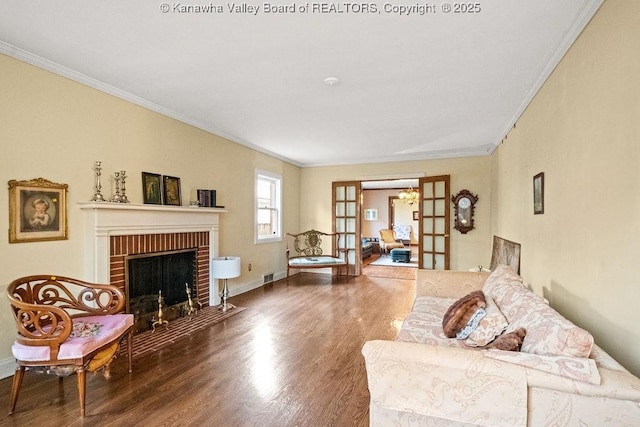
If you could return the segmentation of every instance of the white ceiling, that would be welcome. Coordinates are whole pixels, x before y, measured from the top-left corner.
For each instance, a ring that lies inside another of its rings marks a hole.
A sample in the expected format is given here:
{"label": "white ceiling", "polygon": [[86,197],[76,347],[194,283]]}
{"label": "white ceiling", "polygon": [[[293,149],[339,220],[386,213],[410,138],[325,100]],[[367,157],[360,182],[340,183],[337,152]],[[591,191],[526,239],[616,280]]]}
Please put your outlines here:
{"label": "white ceiling", "polygon": [[[345,164],[488,155],[506,135],[549,74],[604,0],[481,0],[479,13],[443,13],[441,0],[431,3],[436,13],[401,15],[385,11],[383,5],[408,4],[400,0],[374,3],[379,13],[353,12],[362,3],[324,3],[337,6],[345,13],[302,12],[301,6],[321,3],[282,1],[296,6],[294,13],[265,13],[263,1],[246,2],[261,7],[257,14],[230,12],[226,1],[176,3],[159,1],[103,0],[3,0],[0,18],[0,51],[300,166]],[[221,5],[223,12],[182,13],[177,5]],[[326,86],[324,79],[331,76],[341,79],[339,85]],[[160,10],[168,4],[167,14]]]}

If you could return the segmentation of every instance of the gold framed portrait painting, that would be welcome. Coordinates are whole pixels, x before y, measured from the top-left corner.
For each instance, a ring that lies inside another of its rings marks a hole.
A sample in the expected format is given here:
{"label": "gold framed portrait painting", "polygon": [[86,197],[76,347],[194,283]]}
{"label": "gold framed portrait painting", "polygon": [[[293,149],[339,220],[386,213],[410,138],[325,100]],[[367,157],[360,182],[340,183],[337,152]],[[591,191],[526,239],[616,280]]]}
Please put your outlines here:
{"label": "gold framed portrait painting", "polygon": [[38,178],[27,181],[20,181],[12,180],[8,182],[9,188],[9,243],[14,243],[57,240],[68,240],[67,211],[67,184],[54,183],[43,178]]}

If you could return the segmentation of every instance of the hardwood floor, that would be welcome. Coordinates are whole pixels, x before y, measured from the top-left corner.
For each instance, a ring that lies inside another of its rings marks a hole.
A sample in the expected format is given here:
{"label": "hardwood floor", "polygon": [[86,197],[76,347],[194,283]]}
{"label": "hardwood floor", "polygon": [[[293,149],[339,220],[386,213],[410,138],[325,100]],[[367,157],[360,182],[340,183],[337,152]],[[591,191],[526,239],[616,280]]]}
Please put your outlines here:
{"label": "hardwood floor", "polygon": [[301,273],[291,278],[288,285],[283,281],[234,297],[230,301],[246,310],[189,338],[134,361],[134,373],[126,373],[126,358],[119,358],[112,364],[112,378],[107,381],[100,375],[87,375],[86,417],[82,419],[79,415],[75,375],[65,379],[60,387],[56,376],[27,372],[15,413],[8,417],[12,377],[0,380],[0,400],[6,408],[0,412],[0,425],[85,426],[367,426],[369,397],[364,361],[360,351],[365,340],[394,338],[413,301],[413,280],[364,276],[348,280],[321,274]]}
{"label": "hardwood floor", "polygon": [[404,267],[399,264],[391,267],[371,265],[371,263],[378,259],[381,256],[389,256],[387,255],[374,254],[363,261],[363,275],[370,277],[395,278],[400,279],[415,280],[417,268],[413,267]]}

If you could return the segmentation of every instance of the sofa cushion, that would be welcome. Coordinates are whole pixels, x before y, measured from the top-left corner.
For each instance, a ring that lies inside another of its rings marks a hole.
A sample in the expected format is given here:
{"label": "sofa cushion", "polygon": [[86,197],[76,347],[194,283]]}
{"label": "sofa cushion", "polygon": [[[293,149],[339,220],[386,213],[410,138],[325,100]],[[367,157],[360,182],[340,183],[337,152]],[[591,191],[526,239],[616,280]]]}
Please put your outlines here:
{"label": "sofa cushion", "polygon": [[446,337],[442,329],[442,318],[447,309],[457,300],[454,298],[437,298],[424,296],[416,298],[412,311],[408,314],[404,320],[398,335],[397,341],[434,345],[440,345],[458,347],[464,347],[463,341]]}
{"label": "sofa cushion", "polygon": [[493,299],[507,319],[507,321],[511,322],[507,311],[513,310],[517,311],[520,308],[519,299],[522,294],[527,291],[522,282],[522,278],[513,271],[509,266],[503,265],[499,265],[488,277],[483,287],[484,293]]}
{"label": "sofa cushion", "polygon": [[528,307],[528,311],[518,318],[510,322],[507,332],[519,327],[525,327],[527,334],[522,344],[521,351],[534,354],[554,356],[571,356],[584,358],[588,357],[594,344],[594,340],[591,334],[585,330],[576,326],[538,298],[531,294],[522,296],[521,301],[522,306]]}
{"label": "sofa cushion", "polygon": [[469,336],[465,341],[465,344],[472,347],[484,347],[504,332],[508,326],[508,322],[500,310],[491,297],[485,295],[486,303],[486,315],[480,322],[478,326]]}
{"label": "sofa cushion", "polygon": [[449,338],[455,337],[470,321],[479,309],[486,307],[486,302],[484,294],[482,291],[475,291],[457,300],[451,305],[442,318],[442,326],[445,336]]}
{"label": "sofa cushion", "polygon": [[488,277],[483,289],[488,296],[492,297],[509,323],[507,334],[523,327],[526,331],[526,335],[522,344],[521,351],[540,355],[588,357],[593,345],[593,337],[586,331],[574,325],[550,307],[544,299],[527,289],[522,282],[522,278],[506,265],[500,265]]}

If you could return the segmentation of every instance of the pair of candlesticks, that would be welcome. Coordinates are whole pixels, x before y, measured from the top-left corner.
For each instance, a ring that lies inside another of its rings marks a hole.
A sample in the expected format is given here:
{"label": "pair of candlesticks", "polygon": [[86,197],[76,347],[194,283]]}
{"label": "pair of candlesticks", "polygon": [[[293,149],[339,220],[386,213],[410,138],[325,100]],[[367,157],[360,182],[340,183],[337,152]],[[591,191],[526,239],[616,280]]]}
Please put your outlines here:
{"label": "pair of candlesticks", "polygon": [[127,176],[125,171],[114,172],[114,183],[115,187],[114,194],[108,201],[101,193],[101,174],[102,168],[100,160],[94,163],[95,180],[94,189],[95,191],[91,201],[100,202],[106,202],[106,201],[118,203],[130,203],[126,195],[126,180]]}

